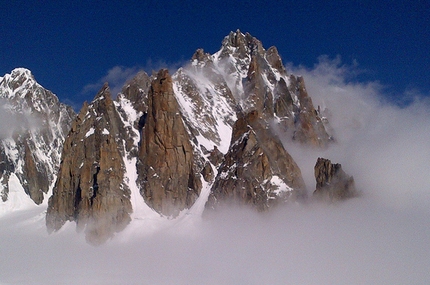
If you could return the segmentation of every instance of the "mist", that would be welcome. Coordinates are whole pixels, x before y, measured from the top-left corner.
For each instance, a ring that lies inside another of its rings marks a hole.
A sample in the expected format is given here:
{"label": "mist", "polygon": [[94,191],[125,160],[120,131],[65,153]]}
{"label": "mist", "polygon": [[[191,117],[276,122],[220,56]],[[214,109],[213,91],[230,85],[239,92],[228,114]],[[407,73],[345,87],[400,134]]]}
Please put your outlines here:
{"label": "mist", "polygon": [[10,110],[14,108],[5,98],[0,98],[0,139],[10,137],[14,134],[21,134],[26,132],[27,130],[40,128],[41,120],[35,115],[26,109],[22,114],[18,115],[13,111]]}
{"label": "mist", "polygon": [[289,141],[283,143],[300,167],[310,194],[315,186],[313,167],[318,156],[330,159],[335,163],[341,163],[343,170],[354,177],[360,196],[343,202],[329,204],[310,201],[304,204],[288,204],[267,213],[257,213],[245,208],[224,208],[203,218],[187,214],[176,220],[169,220],[153,217],[142,220],[133,220],[128,227],[102,246],[94,247],[86,243],[84,235],[76,232],[74,223],[67,223],[59,232],[47,235],[44,217],[47,205],[37,206],[0,217],[0,284],[425,284],[430,282],[430,225],[430,179],[428,174],[430,159],[430,105],[426,94],[418,95],[406,107],[390,103],[382,85],[377,82],[358,82],[353,80],[356,66],[342,64],[339,59],[331,60],[324,58],[313,68],[289,67],[293,73],[304,76],[306,86],[315,106],[321,106],[333,129],[334,143],[326,150],[303,148]]}

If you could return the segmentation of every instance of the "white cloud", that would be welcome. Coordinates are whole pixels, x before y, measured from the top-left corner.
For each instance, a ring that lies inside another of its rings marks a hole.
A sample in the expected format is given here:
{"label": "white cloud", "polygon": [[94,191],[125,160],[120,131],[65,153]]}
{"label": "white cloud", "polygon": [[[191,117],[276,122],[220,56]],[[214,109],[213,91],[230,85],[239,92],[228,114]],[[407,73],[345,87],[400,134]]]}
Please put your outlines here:
{"label": "white cloud", "polygon": [[105,82],[108,82],[110,87],[112,96],[115,97],[121,90],[123,86],[126,82],[134,77],[139,70],[139,67],[130,67],[116,66],[108,70],[107,74],[96,82],[85,85],[82,90],[81,94],[87,94],[94,93],[93,96],[98,92]]}
{"label": "white cloud", "polygon": [[133,67],[115,66],[108,70],[106,75],[101,78],[96,82],[87,84],[82,88],[81,95],[90,96],[88,101],[91,101],[92,99],[101,88],[105,82],[108,82],[111,92],[112,96],[114,97],[121,92],[122,88],[126,82],[132,79],[140,70],[144,70],[150,75],[155,72],[163,68],[167,68],[172,75],[184,62],[180,61],[173,63],[168,63],[162,60],[155,61],[151,60],[148,60],[144,67],[136,66]]}
{"label": "white cloud", "polygon": [[14,111],[11,103],[6,99],[0,97],[0,139],[10,137],[14,134],[16,135],[24,133],[31,129],[40,129],[41,125],[41,120],[34,114],[29,109],[25,110],[18,114]]}
{"label": "white cloud", "polygon": [[[356,181],[367,194],[380,196],[386,202],[401,204],[410,203],[412,207],[423,198],[420,194],[427,193],[430,182],[430,176],[423,170],[428,168],[430,157],[430,104],[429,97],[415,93],[413,102],[409,106],[399,107],[389,101],[389,94],[384,94],[384,88],[377,82],[360,83],[349,80],[348,75],[354,72],[355,66],[342,65],[338,59],[331,61],[326,58],[322,58],[319,64],[312,69],[308,69],[301,67],[292,69],[294,73],[303,75],[308,92],[312,98],[315,106],[320,105],[323,109],[327,108],[330,115],[329,119],[337,142],[324,154],[335,161],[343,164],[349,172],[356,177]],[[405,91],[405,96],[410,98],[409,91]]]}

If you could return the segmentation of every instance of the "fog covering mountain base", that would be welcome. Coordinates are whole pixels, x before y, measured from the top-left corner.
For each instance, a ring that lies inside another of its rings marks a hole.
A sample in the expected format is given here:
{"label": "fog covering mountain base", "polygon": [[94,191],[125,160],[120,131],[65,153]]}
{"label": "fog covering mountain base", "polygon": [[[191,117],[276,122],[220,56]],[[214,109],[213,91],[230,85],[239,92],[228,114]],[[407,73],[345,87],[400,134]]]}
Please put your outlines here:
{"label": "fog covering mountain base", "polygon": [[[384,102],[383,88],[375,82],[359,83],[346,81],[354,67],[344,65],[337,59],[333,61],[324,58],[312,69],[292,67],[293,73],[304,75],[307,88],[315,103],[325,110],[335,133],[336,142],[323,151],[288,143],[288,150],[302,170],[303,178],[309,189],[314,189],[313,165],[320,155],[341,163],[346,172],[353,174],[358,188],[362,191],[362,197],[331,205],[317,203],[295,204],[262,214],[241,207],[225,208],[202,220],[198,214],[180,215],[174,220],[164,219],[142,204],[141,213],[145,218],[135,216],[127,227],[106,244],[98,247],[89,246],[82,235],[76,234],[74,225],[68,221],[56,234],[47,235],[45,225],[45,205],[30,204],[21,211],[15,211],[0,218],[0,256],[9,256],[0,260],[0,282],[7,284],[124,284],[203,284],[232,283],[236,284],[287,283],[312,284],[419,284],[429,283],[430,251],[427,243],[430,237],[428,223],[430,216],[429,178],[427,174],[430,145],[429,102],[418,94],[414,102],[403,108]],[[202,209],[201,203],[192,207]],[[46,264],[56,264],[48,269]]]}

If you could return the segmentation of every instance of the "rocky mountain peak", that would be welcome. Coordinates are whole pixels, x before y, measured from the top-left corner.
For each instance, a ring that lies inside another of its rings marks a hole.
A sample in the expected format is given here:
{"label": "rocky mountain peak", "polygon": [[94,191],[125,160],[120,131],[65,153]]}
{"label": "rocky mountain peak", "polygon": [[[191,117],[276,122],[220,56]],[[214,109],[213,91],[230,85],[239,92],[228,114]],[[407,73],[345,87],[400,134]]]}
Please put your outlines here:
{"label": "rocky mountain peak", "polygon": [[225,37],[222,43],[222,50],[221,54],[223,59],[229,55],[229,54],[234,56],[240,59],[248,58],[250,54],[263,54],[265,51],[260,41],[248,33],[243,34],[239,29],[235,32],[231,32],[227,37]]}
{"label": "rocky mountain peak", "polygon": [[[117,98],[112,98],[108,83],[104,84],[92,101],[84,104],[76,118],[48,91],[40,88],[37,83],[31,84],[32,74],[24,70],[17,70],[0,79],[0,98],[13,98],[7,101],[7,108],[18,114],[31,114],[48,133],[29,131],[27,135],[10,136],[0,144],[0,193],[2,200],[8,200],[8,179],[19,179],[24,189],[36,203],[40,203],[48,190],[52,188],[52,195],[49,199],[46,222],[49,231],[57,231],[67,221],[75,221],[78,229],[84,231],[89,242],[98,244],[112,237],[134,219],[139,219],[150,210],[163,216],[173,218],[186,211],[194,213],[229,203],[249,205],[260,211],[307,196],[300,169],[286,149],[290,143],[297,142],[322,148],[331,141],[319,113],[314,107],[302,77],[287,74],[276,46],[265,50],[261,42],[249,34],[238,30],[225,37],[219,51],[211,55],[198,48],[187,65],[181,68],[171,76],[166,68],[149,75],[142,71],[125,84]],[[341,178],[330,178],[323,181],[324,174],[317,174],[321,185],[315,193],[333,193],[326,186]],[[318,173],[331,173],[330,166],[318,166]],[[289,139],[281,142],[280,137]],[[53,157],[52,164],[48,158]]]}
{"label": "rocky mountain peak", "polygon": [[278,137],[271,132],[257,110],[254,110],[246,114],[240,116],[234,125],[231,146],[220,167],[207,202],[206,208],[213,209],[220,205],[232,203],[250,205],[261,211],[266,210],[279,203],[296,200],[307,195],[300,169],[285,149]]}
{"label": "rocky mountain peak", "polygon": [[193,54],[192,59],[191,57],[192,62],[203,62],[205,63],[209,61],[212,61],[211,55],[209,53],[205,53],[203,49],[197,49],[195,53]]}
{"label": "rocky mountain peak", "polygon": [[141,111],[147,111],[142,109],[142,105],[146,98],[146,94],[149,88],[151,80],[147,73],[143,71],[139,71],[130,81],[126,83],[122,89],[122,93],[126,99],[130,100],[134,105],[141,105],[138,109]]}
{"label": "rocky mountain peak", "polygon": [[265,57],[270,66],[275,69],[281,74],[286,74],[286,71],[281,59],[281,58],[276,47],[274,45],[267,50]]}

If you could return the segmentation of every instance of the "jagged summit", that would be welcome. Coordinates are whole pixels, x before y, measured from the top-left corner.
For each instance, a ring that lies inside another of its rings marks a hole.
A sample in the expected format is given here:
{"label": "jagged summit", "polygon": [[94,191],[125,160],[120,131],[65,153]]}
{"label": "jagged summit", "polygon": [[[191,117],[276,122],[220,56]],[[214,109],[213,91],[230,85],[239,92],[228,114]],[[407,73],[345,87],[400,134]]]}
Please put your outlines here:
{"label": "jagged summit", "polygon": [[240,58],[243,58],[247,56],[247,54],[256,55],[254,54],[260,53],[261,54],[265,52],[261,42],[259,40],[248,33],[243,34],[239,29],[235,32],[230,32],[230,34],[223,39],[222,46],[222,54],[226,54],[229,51],[233,52],[234,55]]}

